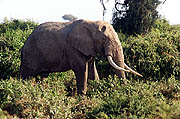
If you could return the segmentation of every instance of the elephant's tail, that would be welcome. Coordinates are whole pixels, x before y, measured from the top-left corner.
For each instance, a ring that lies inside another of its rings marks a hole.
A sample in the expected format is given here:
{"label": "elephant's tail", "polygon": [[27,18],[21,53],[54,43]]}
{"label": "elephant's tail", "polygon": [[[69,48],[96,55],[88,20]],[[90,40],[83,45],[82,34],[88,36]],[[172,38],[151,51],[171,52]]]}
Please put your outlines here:
{"label": "elephant's tail", "polygon": [[21,62],[19,72],[18,76],[19,74],[19,77],[22,77],[23,75],[23,66],[24,62],[23,57],[23,46],[20,50],[21,54]]}

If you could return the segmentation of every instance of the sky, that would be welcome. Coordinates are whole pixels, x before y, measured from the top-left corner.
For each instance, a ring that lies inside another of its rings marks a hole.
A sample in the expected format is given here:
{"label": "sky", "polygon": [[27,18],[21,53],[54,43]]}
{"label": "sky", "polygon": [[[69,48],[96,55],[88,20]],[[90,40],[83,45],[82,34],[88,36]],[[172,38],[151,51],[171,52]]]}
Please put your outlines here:
{"label": "sky", "polygon": [[[100,5],[100,0],[0,0],[0,22],[2,22],[3,21],[5,17],[9,19],[15,19],[28,20],[32,20],[39,23],[50,21],[63,21],[62,16],[66,14],[71,14],[76,17],[80,19],[86,19],[95,21],[99,20],[103,20],[103,8],[101,4]],[[180,13],[179,15],[180,9],[180,0],[166,0],[165,4],[159,6],[158,9],[159,13],[168,20],[170,24],[180,24]],[[110,22],[110,21],[112,17],[112,10],[114,6],[114,0],[109,0],[108,4],[107,2],[106,4],[106,0],[104,0],[107,10],[105,15],[104,20]]]}

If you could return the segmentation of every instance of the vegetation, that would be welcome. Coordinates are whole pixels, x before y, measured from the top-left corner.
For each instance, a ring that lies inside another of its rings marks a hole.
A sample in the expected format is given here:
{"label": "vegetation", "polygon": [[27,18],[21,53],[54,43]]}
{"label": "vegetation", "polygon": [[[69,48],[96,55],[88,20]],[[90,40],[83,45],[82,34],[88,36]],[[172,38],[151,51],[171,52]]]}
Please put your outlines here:
{"label": "vegetation", "polygon": [[123,33],[132,34],[137,34],[146,33],[151,30],[151,29],[158,17],[158,13],[157,10],[156,10],[160,3],[161,3],[160,0],[124,0],[124,3],[121,3],[121,0],[115,0],[115,7],[112,20],[113,21],[113,25],[116,31],[122,31]]}
{"label": "vegetation", "polygon": [[171,27],[166,20],[157,20],[154,28],[152,28],[151,32],[145,35],[138,35],[137,37],[133,37],[131,36],[126,39],[122,39],[124,42],[123,47],[125,51],[125,54],[129,54],[130,55],[125,55],[127,62],[131,64],[136,66],[135,68],[140,72],[144,72],[142,73],[146,79],[157,80],[165,80],[174,75],[176,79],[180,79],[180,30],[179,28]]}
{"label": "vegetation", "polygon": [[76,91],[76,85],[74,73],[71,71],[51,74],[45,81],[36,81],[33,77],[29,80],[23,80],[18,77],[18,73],[20,62],[20,50],[28,36],[33,30],[37,24],[31,21],[11,20],[13,21],[6,21],[0,25],[0,103],[0,119],[12,118],[35,119],[33,118],[44,119],[104,119],[180,119],[180,41],[180,26],[170,26],[166,20],[157,20],[152,30],[145,35],[131,36],[124,35],[123,33],[119,33],[119,37],[124,49],[125,60],[127,64],[139,72],[143,74],[144,78],[139,78],[131,74],[127,74],[128,80],[127,86],[123,84],[123,80],[116,77],[107,62],[98,58],[97,59],[97,66],[101,79],[96,81],[89,81],[87,96],[85,97],[78,97]]}
{"label": "vegetation", "polygon": [[24,41],[26,40],[37,24],[31,21],[26,21],[26,22],[18,20],[13,20],[11,21],[5,20],[4,23],[0,24],[0,73],[0,78],[7,79],[11,77],[9,76],[16,76],[18,75],[18,71],[20,64],[20,50],[23,45]]}

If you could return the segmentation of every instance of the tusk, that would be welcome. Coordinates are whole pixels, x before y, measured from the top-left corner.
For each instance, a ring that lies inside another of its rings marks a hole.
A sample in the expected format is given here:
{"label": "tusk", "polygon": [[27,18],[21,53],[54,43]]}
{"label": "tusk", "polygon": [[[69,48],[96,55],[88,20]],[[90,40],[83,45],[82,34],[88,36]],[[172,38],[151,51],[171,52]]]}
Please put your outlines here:
{"label": "tusk", "polygon": [[131,70],[129,71],[136,75],[142,77],[143,77],[143,76],[129,67],[124,63],[125,68],[129,70]]}
{"label": "tusk", "polygon": [[115,61],[113,61],[111,56],[107,56],[108,61],[115,69],[120,70],[127,72],[132,72],[130,70],[126,70],[126,69],[120,67],[113,62]]}

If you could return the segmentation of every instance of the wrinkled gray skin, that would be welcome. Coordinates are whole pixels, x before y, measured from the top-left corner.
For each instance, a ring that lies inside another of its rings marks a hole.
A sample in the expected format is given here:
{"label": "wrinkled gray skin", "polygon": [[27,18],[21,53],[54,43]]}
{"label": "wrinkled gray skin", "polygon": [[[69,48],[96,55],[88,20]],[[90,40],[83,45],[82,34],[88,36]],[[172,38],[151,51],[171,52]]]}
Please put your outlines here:
{"label": "wrinkled gray skin", "polygon": [[[40,25],[34,30],[25,43],[21,51],[21,64],[20,73],[23,78],[27,78],[31,76],[35,77],[39,75],[43,78],[48,76],[51,72],[64,72],[71,69],[74,71],[76,77],[78,94],[86,94],[87,88],[87,79],[91,79],[94,80],[99,78],[95,65],[94,61],[96,54],[100,54],[103,56],[112,56],[112,57],[116,64],[123,68],[124,68],[124,59],[123,50],[120,42],[112,26],[106,22],[102,21],[98,21],[94,22],[85,20],[77,20],[77,21],[65,23],[57,22],[50,22],[44,23]],[[117,75],[121,78],[125,78],[125,71],[116,71]]]}

